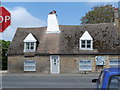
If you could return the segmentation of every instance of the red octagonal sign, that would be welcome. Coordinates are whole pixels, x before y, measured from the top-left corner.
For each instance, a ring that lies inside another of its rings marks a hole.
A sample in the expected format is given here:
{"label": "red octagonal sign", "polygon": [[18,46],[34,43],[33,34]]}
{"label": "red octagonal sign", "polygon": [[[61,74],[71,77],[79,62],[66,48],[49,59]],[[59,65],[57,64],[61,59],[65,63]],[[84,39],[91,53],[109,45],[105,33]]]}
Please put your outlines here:
{"label": "red octagonal sign", "polygon": [[0,6],[0,32],[2,32],[10,25],[11,19],[10,12],[4,8],[5,7]]}

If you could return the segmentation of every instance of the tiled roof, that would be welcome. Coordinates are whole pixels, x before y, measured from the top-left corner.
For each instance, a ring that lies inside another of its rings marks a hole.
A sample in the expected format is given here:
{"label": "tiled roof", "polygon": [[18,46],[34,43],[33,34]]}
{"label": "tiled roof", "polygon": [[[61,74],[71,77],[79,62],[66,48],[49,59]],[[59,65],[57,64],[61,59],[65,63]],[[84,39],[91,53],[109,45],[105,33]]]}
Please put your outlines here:
{"label": "tiled roof", "polygon": [[[36,54],[38,55],[43,54],[41,55],[48,54],[118,54],[119,51],[120,53],[120,37],[118,33],[118,29],[115,27],[113,23],[109,23],[107,24],[97,24],[79,25],[59,25],[60,31],[62,32],[58,33],[46,33],[46,31],[47,27],[33,28],[18,28],[13,40],[10,46],[8,54],[24,54],[24,51],[23,53],[24,46],[23,41],[29,33],[33,33],[32,34],[36,39],[38,41],[37,44],[37,49],[34,55]],[[91,36],[92,36],[93,40],[93,49],[95,49],[91,51],[87,50],[79,50],[79,40],[81,36],[82,36],[85,31],[88,31]]]}

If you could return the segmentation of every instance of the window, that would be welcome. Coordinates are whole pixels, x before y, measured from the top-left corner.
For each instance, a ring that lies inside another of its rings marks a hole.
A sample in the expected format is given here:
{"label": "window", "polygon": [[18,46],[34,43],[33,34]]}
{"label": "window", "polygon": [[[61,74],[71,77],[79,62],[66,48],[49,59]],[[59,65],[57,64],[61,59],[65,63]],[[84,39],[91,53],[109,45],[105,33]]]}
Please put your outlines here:
{"label": "window", "polygon": [[92,61],[90,60],[80,60],[79,65],[79,70],[84,71],[91,71],[92,69]]}
{"label": "window", "polygon": [[82,42],[81,47],[84,48],[85,48],[85,40],[81,40],[81,44]]}
{"label": "window", "polygon": [[36,44],[37,40],[35,38],[32,34],[33,33],[29,33],[28,35],[24,40],[24,52],[35,52],[36,48]]}
{"label": "window", "polygon": [[57,64],[59,57],[58,55],[52,55],[51,58],[53,60],[53,64],[56,65],[57,65]]}
{"label": "window", "polygon": [[93,41],[89,40],[81,40],[81,49],[92,49],[92,45],[91,42]]}
{"label": "window", "polygon": [[56,65],[57,61],[58,60],[54,59],[54,65]]}
{"label": "window", "polygon": [[24,51],[27,52],[34,52],[36,47],[36,43],[34,42],[27,42],[23,43],[26,45],[24,45],[25,47]]}
{"label": "window", "polygon": [[24,63],[24,71],[36,71],[36,61],[32,60],[25,60]]}
{"label": "window", "polygon": [[89,31],[85,31],[85,33],[81,36],[80,41],[80,49],[85,50],[93,50],[93,39],[89,33],[87,32]]}
{"label": "window", "polygon": [[111,59],[110,62],[110,68],[115,68],[120,67],[120,59]]}
{"label": "window", "polygon": [[87,48],[91,48],[91,40],[86,40],[87,44]]}
{"label": "window", "polygon": [[107,88],[108,86],[108,90],[115,90],[113,89],[118,90],[120,90],[120,75],[114,75],[116,76],[111,76],[109,81],[108,84]]}

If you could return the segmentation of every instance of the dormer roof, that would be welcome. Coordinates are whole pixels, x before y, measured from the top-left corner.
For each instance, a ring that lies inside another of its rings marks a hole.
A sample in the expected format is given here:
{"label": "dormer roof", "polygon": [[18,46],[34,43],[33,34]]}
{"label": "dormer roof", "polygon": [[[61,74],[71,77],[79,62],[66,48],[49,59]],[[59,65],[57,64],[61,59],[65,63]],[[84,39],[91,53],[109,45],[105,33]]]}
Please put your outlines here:
{"label": "dormer roof", "polygon": [[24,40],[24,42],[36,42],[37,41],[34,36],[30,33],[28,35]]}
{"label": "dormer roof", "polygon": [[87,32],[89,31],[85,31],[81,38],[79,39],[82,40],[93,40],[93,39],[89,33]]}

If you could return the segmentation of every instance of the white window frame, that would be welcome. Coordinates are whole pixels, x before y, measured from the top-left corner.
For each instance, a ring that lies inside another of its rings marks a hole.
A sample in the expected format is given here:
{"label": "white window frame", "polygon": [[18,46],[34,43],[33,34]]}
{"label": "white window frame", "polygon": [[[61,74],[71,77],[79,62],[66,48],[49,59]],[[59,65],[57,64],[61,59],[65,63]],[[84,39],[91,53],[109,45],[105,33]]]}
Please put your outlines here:
{"label": "white window frame", "polygon": [[[92,71],[92,60],[81,60],[79,62],[79,70],[82,71]],[[87,69],[83,66],[88,66],[89,64],[90,68],[88,69],[87,67]],[[86,63],[84,63],[88,61],[90,61],[90,64]],[[83,67],[85,68],[81,68],[81,66]],[[82,61],[83,63],[80,62]]]}
{"label": "white window frame", "polygon": [[[85,40],[81,39],[83,40],[80,39],[80,49],[83,50],[93,50],[93,40]],[[87,41],[91,41],[90,48],[87,47],[88,43],[87,45]],[[82,41],[85,41],[85,48],[82,47],[83,43],[82,45]]]}
{"label": "white window frame", "polygon": [[[89,33],[88,31],[85,31],[81,37],[80,36],[79,45],[80,45],[79,48],[81,50],[93,50],[93,39]],[[87,41],[90,40],[91,41],[90,48],[87,47],[88,43],[87,45]],[[85,42],[85,47],[82,47],[82,40],[86,41]]]}
{"label": "white window frame", "polygon": [[[24,52],[35,52],[36,50],[36,42],[24,42]],[[31,44],[30,45],[28,50],[27,47],[27,43],[32,43],[33,43],[33,49],[30,49],[31,45]]]}
{"label": "white window frame", "polygon": [[[24,60],[24,71],[36,71],[36,62],[35,60]],[[33,61],[35,62],[32,66],[30,63],[26,65],[26,61],[30,62]],[[34,67],[34,69],[26,69],[26,67]]]}
{"label": "white window frame", "polygon": [[[120,59],[110,59],[109,64],[110,68],[113,68],[119,67],[120,69]],[[112,60],[112,64],[111,62]],[[112,66],[113,67],[111,67],[111,66]]]}

